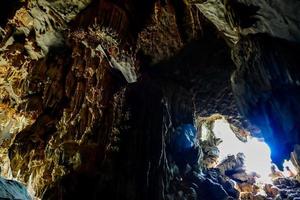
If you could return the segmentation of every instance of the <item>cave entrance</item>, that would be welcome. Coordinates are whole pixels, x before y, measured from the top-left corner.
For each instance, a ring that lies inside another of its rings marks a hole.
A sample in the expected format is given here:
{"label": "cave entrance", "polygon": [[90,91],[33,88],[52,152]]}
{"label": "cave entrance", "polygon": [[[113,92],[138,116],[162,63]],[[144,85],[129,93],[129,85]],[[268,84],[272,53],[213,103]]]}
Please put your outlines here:
{"label": "cave entrance", "polygon": [[252,137],[250,133],[238,129],[232,125],[222,116],[217,116],[212,116],[203,121],[201,128],[200,141],[204,155],[204,165],[208,168],[218,168],[225,175],[240,183],[247,182],[253,185],[254,184],[261,188],[267,184],[272,184],[275,179],[279,178],[294,177],[297,173],[296,169],[291,161],[285,160],[283,167],[284,171],[280,171],[276,165],[271,161],[271,148],[264,142],[263,138]]}

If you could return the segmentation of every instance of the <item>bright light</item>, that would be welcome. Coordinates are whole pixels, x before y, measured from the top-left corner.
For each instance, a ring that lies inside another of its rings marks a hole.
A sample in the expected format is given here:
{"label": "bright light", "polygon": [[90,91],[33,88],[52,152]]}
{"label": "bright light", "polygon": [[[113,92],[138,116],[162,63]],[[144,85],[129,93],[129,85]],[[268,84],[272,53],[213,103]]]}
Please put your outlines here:
{"label": "bright light", "polygon": [[[218,145],[219,153],[219,162],[227,158],[228,155],[235,155],[235,156],[239,153],[243,153],[245,157],[244,164],[246,172],[249,173],[253,172],[257,173],[260,177],[256,179],[257,184],[261,184],[272,183],[272,176],[274,179],[274,175],[270,176],[272,172],[271,167],[274,165],[276,170],[280,174],[286,177],[292,177],[297,175],[297,171],[295,167],[291,161],[285,160],[283,166],[285,171],[280,172],[276,166],[272,163],[271,156],[271,150],[269,146],[262,140],[254,137],[248,136],[247,142],[243,142],[237,138],[235,134],[230,127],[230,124],[224,119],[218,119],[214,121],[214,125],[212,130],[215,137],[220,139],[223,141]],[[208,128],[202,125],[201,134],[201,140],[204,141],[210,139]]]}
{"label": "bright light", "polygon": [[246,172],[255,172],[261,176],[261,177],[257,179],[257,183],[272,183],[270,175],[271,173],[271,168],[272,164],[271,157],[271,151],[268,145],[262,141],[256,138],[248,137],[248,142],[243,142],[238,139],[233,132],[230,127],[229,123],[224,119],[220,119],[215,121],[213,131],[216,137],[221,139],[223,141],[218,147],[220,151],[220,155],[219,159],[220,161],[224,159],[229,155],[235,155],[240,152],[245,155],[245,166]]}
{"label": "bright light", "polygon": [[202,126],[201,129],[201,141],[205,141],[209,139],[209,135],[208,130],[206,127]]}

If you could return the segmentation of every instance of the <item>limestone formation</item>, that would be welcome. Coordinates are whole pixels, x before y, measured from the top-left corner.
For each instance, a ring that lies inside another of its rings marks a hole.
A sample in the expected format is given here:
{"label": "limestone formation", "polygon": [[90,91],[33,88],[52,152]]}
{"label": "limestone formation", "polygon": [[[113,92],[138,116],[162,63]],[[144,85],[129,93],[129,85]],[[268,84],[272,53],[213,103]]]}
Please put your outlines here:
{"label": "limestone formation", "polygon": [[[231,157],[222,163],[218,159],[220,151],[217,147],[222,141],[215,137],[212,128],[214,121],[220,118],[227,120],[235,134],[241,141],[246,142],[249,135],[264,138],[272,150],[272,161],[280,167],[285,159],[290,159],[300,172],[300,108],[298,104],[300,99],[299,78],[300,5],[298,0],[236,0],[63,0],[2,0],[0,4],[0,159],[1,174],[0,198],[14,199],[48,199],[168,200],[229,199],[295,199],[299,198],[299,175],[277,178],[272,185],[256,186],[255,176],[244,171],[242,157]],[[208,131],[206,135],[201,131],[204,126]],[[265,194],[260,194],[257,190],[265,190]]]}

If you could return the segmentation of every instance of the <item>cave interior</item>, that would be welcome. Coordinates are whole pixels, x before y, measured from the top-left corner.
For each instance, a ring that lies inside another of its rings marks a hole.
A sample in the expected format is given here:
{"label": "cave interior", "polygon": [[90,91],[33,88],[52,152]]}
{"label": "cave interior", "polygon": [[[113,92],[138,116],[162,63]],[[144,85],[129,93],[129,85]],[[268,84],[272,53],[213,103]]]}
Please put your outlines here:
{"label": "cave interior", "polygon": [[0,6],[0,199],[41,200],[105,199],[110,200],[225,200],[230,199],[253,200],[300,200],[300,129],[300,1],[293,0],[130,0],[1,0]]}

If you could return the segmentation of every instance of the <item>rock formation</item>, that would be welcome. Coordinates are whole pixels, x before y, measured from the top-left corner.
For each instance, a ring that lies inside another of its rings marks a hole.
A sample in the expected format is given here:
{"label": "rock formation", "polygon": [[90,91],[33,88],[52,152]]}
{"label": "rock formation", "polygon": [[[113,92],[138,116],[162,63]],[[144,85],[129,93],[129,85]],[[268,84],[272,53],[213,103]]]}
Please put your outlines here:
{"label": "rock formation", "polygon": [[31,198],[28,193],[26,187],[16,181],[8,180],[6,180],[2,178],[0,178],[0,198],[3,199],[15,199],[30,200]]}
{"label": "rock formation", "polygon": [[[5,0],[0,3],[0,155],[1,176],[21,182],[29,189],[33,198],[48,199],[120,199],[127,200],[216,199],[239,199],[239,192],[229,175],[211,167],[217,156],[216,141],[206,144],[199,142],[201,135],[201,126],[209,123],[209,116],[225,116],[241,140],[246,138],[246,131],[257,137],[263,137],[272,149],[272,160],[280,167],[284,159],[291,159],[300,171],[299,147],[300,143],[299,71],[300,7],[298,0],[279,1],[261,0],[152,0],[146,1],[130,0]],[[289,189],[295,192],[295,198],[299,194],[297,180],[284,179],[277,185],[278,191],[271,186],[266,188],[270,196],[287,195]],[[19,191],[25,200],[28,196],[22,186]],[[2,187],[12,182],[1,181]],[[293,186],[288,188],[289,181],[293,181]]]}

